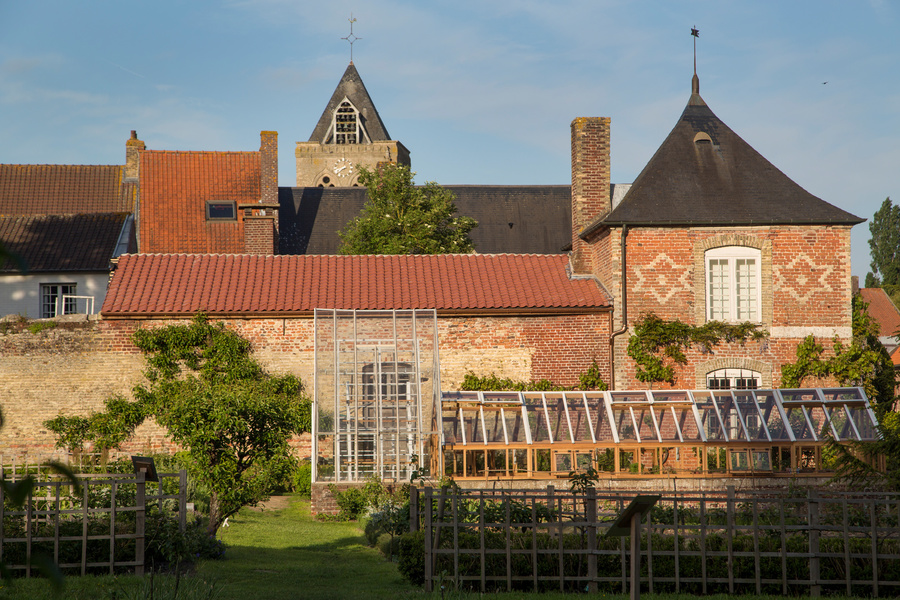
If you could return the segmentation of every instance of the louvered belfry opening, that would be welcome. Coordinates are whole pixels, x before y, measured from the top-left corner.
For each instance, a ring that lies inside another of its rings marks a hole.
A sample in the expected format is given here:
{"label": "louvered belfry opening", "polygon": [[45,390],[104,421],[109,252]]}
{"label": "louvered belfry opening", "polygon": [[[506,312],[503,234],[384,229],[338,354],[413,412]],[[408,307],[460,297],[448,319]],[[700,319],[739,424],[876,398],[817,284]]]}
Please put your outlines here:
{"label": "louvered belfry opening", "polygon": [[437,405],[440,387],[436,312],[432,310],[390,310],[374,311],[315,309],[315,374],[314,387],[313,482],[359,482],[375,475],[385,481],[408,481],[414,470],[431,474],[433,456],[437,461]]}

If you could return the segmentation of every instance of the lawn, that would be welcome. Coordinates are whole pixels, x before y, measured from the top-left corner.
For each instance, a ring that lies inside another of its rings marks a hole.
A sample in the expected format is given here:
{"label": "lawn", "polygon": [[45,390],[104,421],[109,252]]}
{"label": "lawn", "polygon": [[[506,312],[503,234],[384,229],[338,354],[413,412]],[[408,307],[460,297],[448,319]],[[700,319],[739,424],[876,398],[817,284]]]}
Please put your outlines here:
{"label": "lawn", "polygon": [[[221,600],[353,599],[432,600],[476,599],[485,597],[476,593],[458,593],[451,589],[428,594],[402,580],[395,565],[389,562],[376,550],[368,547],[357,523],[318,522],[310,517],[308,502],[296,497],[288,497],[282,508],[260,510],[244,509],[220,531],[220,538],[229,545],[224,559],[203,562],[194,575],[179,582],[179,599],[186,600],[208,598],[210,584],[216,592],[212,597]],[[65,600],[134,600],[150,598],[149,591],[152,585],[156,600],[175,597],[170,593],[176,582],[173,577],[138,578],[133,576],[68,577],[63,595],[54,597],[46,581],[35,579],[0,583],[0,599]],[[511,593],[487,595],[498,600],[571,600],[585,595]],[[646,600],[696,600],[695,596],[642,594]],[[777,596],[742,596],[747,600],[777,600]],[[628,596],[600,594],[603,600],[627,600]],[[710,600],[733,600],[731,596],[717,595],[704,598]]]}

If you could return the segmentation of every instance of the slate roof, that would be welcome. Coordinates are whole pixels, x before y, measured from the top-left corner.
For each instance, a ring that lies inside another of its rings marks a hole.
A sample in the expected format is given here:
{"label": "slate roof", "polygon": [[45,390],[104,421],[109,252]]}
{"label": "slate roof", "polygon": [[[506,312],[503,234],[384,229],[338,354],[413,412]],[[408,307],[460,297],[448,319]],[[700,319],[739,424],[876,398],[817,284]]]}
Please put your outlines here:
{"label": "slate roof", "polygon": [[316,308],[359,309],[434,309],[447,312],[535,311],[540,312],[592,312],[607,310],[611,299],[593,279],[569,279],[567,275],[568,259],[565,255],[405,255],[382,256],[283,256],[178,254],[122,255],[101,310],[104,317],[189,315],[201,311],[217,315],[309,314]]}
{"label": "slate roof", "polygon": [[[603,225],[651,225],[674,226],[712,225],[855,224],[865,221],[808,193],[764,158],[717,117],[699,95],[697,82],[688,104],[674,128],[636,179],[621,203],[604,218],[586,229],[583,236]],[[708,136],[709,140],[694,142],[698,133],[702,137]]]}
{"label": "slate roof", "polygon": [[260,198],[260,153],[255,151],[244,152],[172,151],[143,151],[141,155],[141,210],[139,218],[141,252],[194,253],[231,253],[244,251],[244,239],[241,221],[206,221],[206,203],[210,201],[233,201],[237,204],[258,202]]}
{"label": "slate roof", "polygon": [[[0,217],[0,236],[8,250],[23,257],[30,272],[87,271],[109,271],[109,261],[114,255],[119,238],[129,213],[97,213],[91,214]],[[0,273],[8,273],[17,271],[11,263],[0,265]]]}
{"label": "slate roof", "polygon": [[391,139],[370,97],[354,64],[350,62],[308,141],[322,143],[331,124],[333,113],[346,96],[360,112],[362,124],[368,134],[371,141],[387,141]]}
{"label": "slate roof", "polygon": [[[474,217],[479,224],[470,234],[477,252],[485,254],[515,253],[530,254],[549,254],[560,253],[565,245],[571,243],[571,185],[544,186],[506,186],[450,185],[445,187],[456,195],[457,215]],[[361,212],[366,200],[366,188],[283,188],[279,189],[280,216],[280,253],[285,254],[336,254],[340,245],[340,239],[336,233]]]}
{"label": "slate roof", "polygon": [[123,181],[124,167],[119,165],[29,165],[1,164],[0,169],[0,216],[21,215],[129,212],[134,211],[136,184]]}

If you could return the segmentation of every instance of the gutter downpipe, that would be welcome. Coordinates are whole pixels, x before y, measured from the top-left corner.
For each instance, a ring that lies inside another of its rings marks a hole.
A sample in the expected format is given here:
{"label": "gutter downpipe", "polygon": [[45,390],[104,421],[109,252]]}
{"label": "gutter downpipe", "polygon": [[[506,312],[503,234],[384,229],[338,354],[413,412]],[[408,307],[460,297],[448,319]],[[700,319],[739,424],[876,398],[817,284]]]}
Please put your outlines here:
{"label": "gutter downpipe", "polygon": [[610,334],[609,338],[610,368],[610,389],[616,389],[615,380],[615,359],[614,350],[615,338],[627,332],[628,331],[627,308],[627,289],[626,274],[627,270],[626,253],[627,224],[623,224],[622,228],[621,243],[621,289],[622,321],[622,328]]}

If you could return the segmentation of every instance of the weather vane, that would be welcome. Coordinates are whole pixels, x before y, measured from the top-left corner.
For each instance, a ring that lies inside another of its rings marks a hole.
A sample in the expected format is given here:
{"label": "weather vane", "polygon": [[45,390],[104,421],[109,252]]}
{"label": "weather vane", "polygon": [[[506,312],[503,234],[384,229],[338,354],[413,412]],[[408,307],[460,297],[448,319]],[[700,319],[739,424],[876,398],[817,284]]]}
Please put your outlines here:
{"label": "weather vane", "polygon": [[691,34],[694,39],[693,43],[694,47],[694,74],[696,75],[697,70],[696,67],[696,42],[699,35],[699,30],[694,26],[691,30]]}
{"label": "weather vane", "polygon": [[347,37],[340,38],[349,42],[350,46],[350,63],[353,64],[353,46],[354,42],[363,38],[354,35],[353,30],[353,25],[356,21],[351,12],[351,17],[349,18],[350,26],[350,33]]}

